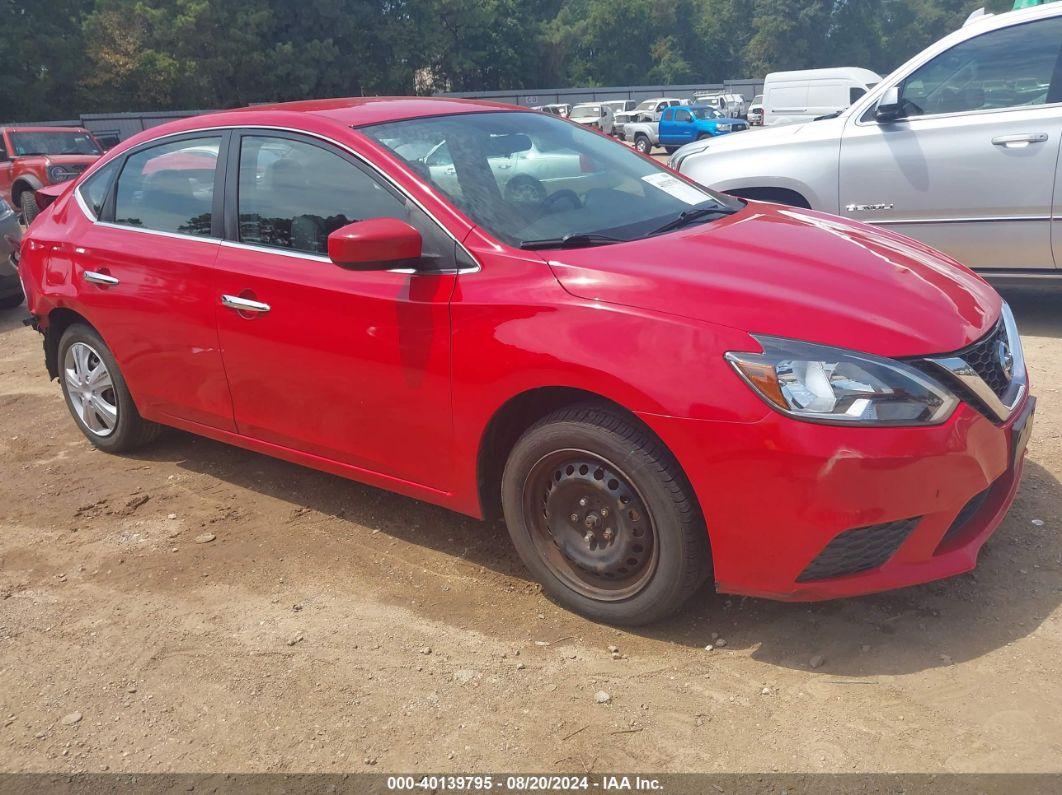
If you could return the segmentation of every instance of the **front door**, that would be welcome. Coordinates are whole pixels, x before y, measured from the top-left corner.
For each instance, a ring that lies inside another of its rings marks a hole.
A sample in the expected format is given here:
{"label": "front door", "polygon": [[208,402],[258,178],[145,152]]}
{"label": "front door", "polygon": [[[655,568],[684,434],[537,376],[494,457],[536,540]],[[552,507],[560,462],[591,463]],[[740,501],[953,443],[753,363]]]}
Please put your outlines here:
{"label": "front door", "polygon": [[[424,485],[443,488],[448,480],[451,437],[449,300],[455,284],[455,243],[419,209],[347,153],[311,138],[268,131],[234,134],[228,170],[227,244],[221,247],[214,300],[220,339],[240,435]],[[350,222],[379,217],[394,217],[411,222],[424,238],[423,271],[350,271],[333,264],[327,257],[327,235]]]}
{"label": "front door", "polygon": [[904,115],[899,121],[878,124],[871,109],[846,125],[840,153],[839,214],[880,225],[924,241],[976,269],[1041,269],[1055,267],[1051,247],[1051,212],[1056,168],[1062,137],[1062,81],[1059,76],[1062,18],[1056,17],[993,31],[961,43],[914,70],[898,84]]}

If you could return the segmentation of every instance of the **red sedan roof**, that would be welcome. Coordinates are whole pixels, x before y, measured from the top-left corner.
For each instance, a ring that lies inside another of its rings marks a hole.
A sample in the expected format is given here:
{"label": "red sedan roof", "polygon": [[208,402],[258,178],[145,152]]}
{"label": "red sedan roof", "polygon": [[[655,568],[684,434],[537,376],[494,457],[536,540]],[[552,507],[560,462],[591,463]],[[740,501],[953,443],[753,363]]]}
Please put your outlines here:
{"label": "red sedan roof", "polygon": [[358,97],[300,101],[267,105],[258,105],[238,110],[241,112],[259,112],[273,110],[306,113],[324,117],[347,126],[359,126],[419,117],[499,110],[528,110],[514,105],[467,99],[444,97]]}

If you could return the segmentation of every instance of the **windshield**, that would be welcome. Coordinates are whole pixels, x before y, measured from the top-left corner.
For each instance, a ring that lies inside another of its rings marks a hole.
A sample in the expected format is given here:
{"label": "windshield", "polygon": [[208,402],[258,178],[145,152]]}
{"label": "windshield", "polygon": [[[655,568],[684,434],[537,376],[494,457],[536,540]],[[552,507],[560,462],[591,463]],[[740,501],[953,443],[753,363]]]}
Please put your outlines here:
{"label": "windshield", "polygon": [[688,110],[697,118],[703,120],[708,120],[718,118],[723,118],[724,114],[715,108],[707,107],[695,107]]}
{"label": "windshield", "polygon": [[568,236],[598,235],[625,241],[645,236],[664,223],[693,207],[731,211],[743,206],[741,202],[693,185],[629,148],[582,127],[554,117],[526,112],[486,112],[414,119],[363,127],[361,131],[394,152],[473,220],[497,238],[513,246]]}
{"label": "windshield", "polygon": [[17,132],[11,131],[9,135],[13,156],[46,155],[101,155],[101,150],[93,138],[86,132],[62,131],[35,131]]}
{"label": "windshield", "polygon": [[598,118],[601,114],[601,106],[597,105],[586,105],[584,106],[577,106],[573,108],[570,117],[573,118]]}
{"label": "windshield", "polygon": [[645,100],[637,105],[635,109],[637,111],[644,111],[655,110],[659,100]]}

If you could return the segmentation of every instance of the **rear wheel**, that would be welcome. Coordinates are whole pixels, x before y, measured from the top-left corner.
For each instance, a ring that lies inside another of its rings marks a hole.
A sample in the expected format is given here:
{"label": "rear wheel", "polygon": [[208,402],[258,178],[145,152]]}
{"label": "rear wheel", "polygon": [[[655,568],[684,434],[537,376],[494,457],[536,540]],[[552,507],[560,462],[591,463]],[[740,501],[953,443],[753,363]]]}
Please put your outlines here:
{"label": "rear wheel", "polygon": [[644,134],[638,134],[635,138],[634,145],[637,151],[644,154],[651,154],[652,146],[650,139]]}
{"label": "rear wheel", "polygon": [[19,202],[23,217],[24,222],[27,226],[36,218],[40,211],[33,190],[29,189],[25,189],[20,196]]}
{"label": "rear wheel", "polygon": [[677,151],[679,147],[673,146],[668,146],[664,147],[667,154],[669,155],[673,154]]}
{"label": "rear wheel", "polygon": [[68,407],[80,429],[93,445],[107,452],[118,453],[136,448],[156,438],[161,427],[145,420],[139,415],[115,359],[95,330],[83,324],[73,324],[65,331],[59,343],[60,383]]}
{"label": "rear wheel", "polygon": [[656,621],[679,609],[710,572],[707,533],[691,489],[674,458],[642,425],[618,412],[591,404],[558,410],[527,430],[514,447],[504,472],[502,486],[503,507],[508,530],[519,555],[547,592],[563,605],[590,618],[614,624],[637,625]]}

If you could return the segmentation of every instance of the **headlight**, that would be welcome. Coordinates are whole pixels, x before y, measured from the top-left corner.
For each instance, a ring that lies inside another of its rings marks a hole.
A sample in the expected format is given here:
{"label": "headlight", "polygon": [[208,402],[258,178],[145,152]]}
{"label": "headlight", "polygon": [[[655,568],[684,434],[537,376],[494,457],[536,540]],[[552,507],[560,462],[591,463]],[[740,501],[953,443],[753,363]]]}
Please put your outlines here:
{"label": "headlight", "polygon": [[732,129],[732,125],[728,123],[721,123],[716,125],[716,130],[720,132],[730,132]]}
{"label": "headlight", "polygon": [[774,337],[754,336],[765,351],[761,354],[730,352],[725,357],[758,395],[779,411],[797,419],[832,424],[853,424],[869,426],[928,425],[941,423],[949,417],[958,403],[956,396],[926,374],[901,362],[846,350]]}
{"label": "headlight", "polygon": [[78,175],[78,171],[61,166],[52,166],[48,168],[49,179],[54,183],[60,183],[72,179]]}
{"label": "headlight", "polygon": [[13,210],[9,204],[0,196],[0,219],[6,218],[13,214]]}

